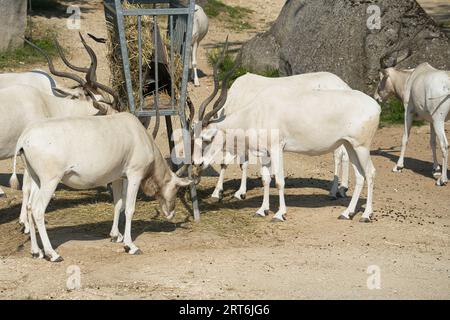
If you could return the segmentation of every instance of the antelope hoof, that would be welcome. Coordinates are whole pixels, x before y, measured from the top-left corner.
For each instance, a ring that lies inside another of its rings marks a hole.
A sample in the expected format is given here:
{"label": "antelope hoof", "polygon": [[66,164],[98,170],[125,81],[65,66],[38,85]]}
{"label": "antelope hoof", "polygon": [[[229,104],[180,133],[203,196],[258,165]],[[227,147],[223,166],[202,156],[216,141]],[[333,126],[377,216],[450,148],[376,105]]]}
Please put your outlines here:
{"label": "antelope hoof", "polygon": [[404,167],[401,167],[396,165],[393,169],[392,171],[394,172],[401,173],[403,171]]}
{"label": "antelope hoof", "polygon": [[131,249],[129,246],[125,246],[124,248],[126,253],[130,254],[131,255],[141,255],[143,252],[138,248]]}
{"label": "antelope hoof", "polygon": [[338,197],[345,198],[347,197],[346,193],[348,190],[348,188],[346,187],[341,187],[340,189],[339,187]]}
{"label": "antelope hoof", "polygon": [[31,254],[33,259],[40,259],[44,258],[43,252],[40,250],[39,252],[35,253],[33,253]]}
{"label": "antelope hoof", "polygon": [[436,186],[446,186],[448,182],[447,180],[443,180],[442,177],[440,178],[436,181]]}
{"label": "antelope hoof", "polygon": [[30,231],[29,227],[25,226],[24,226],[22,230],[23,234],[27,235],[28,233],[29,235]]}
{"label": "antelope hoof", "polygon": [[281,218],[277,216],[274,216],[271,220],[272,224],[273,223],[285,222],[286,220],[286,219],[285,215],[282,215]]}
{"label": "antelope hoof", "polygon": [[371,219],[369,218],[362,218],[358,221],[361,223],[370,223],[371,221]]}
{"label": "antelope hoof", "polygon": [[331,201],[332,200],[334,201],[338,199],[338,196],[335,194],[330,194]]}
{"label": "antelope hoof", "polygon": [[224,194],[223,190],[219,190],[219,191],[212,192],[214,193],[210,196],[213,198],[219,199],[218,200],[219,202],[223,200],[223,194]]}
{"label": "antelope hoof", "polygon": [[439,178],[441,175],[442,174],[441,169],[442,168],[438,167],[432,170],[432,174],[434,178]]}
{"label": "antelope hoof", "polygon": [[60,256],[56,256],[58,257],[52,258],[50,260],[51,262],[55,262],[57,263],[62,262],[65,260]]}
{"label": "antelope hoof", "polygon": [[246,193],[241,193],[243,194],[237,193],[235,193],[234,197],[238,199],[239,200],[245,200],[246,198]]}
{"label": "antelope hoof", "polygon": [[269,214],[269,210],[267,209],[265,210],[258,210],[255,215],[255,217],[264,217]]}
{"label": "antelope hoof", "polygon": [[342,214],[338,217],[338,220],[347,220],[347,221],[351,220],[351,217],[350,216],[346,216]]}

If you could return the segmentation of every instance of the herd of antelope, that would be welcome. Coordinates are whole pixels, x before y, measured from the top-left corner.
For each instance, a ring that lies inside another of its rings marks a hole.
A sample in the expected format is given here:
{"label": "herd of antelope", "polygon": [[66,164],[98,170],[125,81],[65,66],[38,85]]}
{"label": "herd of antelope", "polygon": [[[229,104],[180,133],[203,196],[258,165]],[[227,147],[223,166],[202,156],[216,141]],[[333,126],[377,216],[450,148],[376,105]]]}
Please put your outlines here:
{"label": "herd of antelope", "polygon": [[[284,151],[314,156],[334,152],[335,160],[335,176],[330,194],[333,198],[347,196],[349,163],[354,169],[356,181],[352,197],[348,207],[340,214],[339,219],[352,219],[356,214],[356,206],[364,185],[367,180],[367,203],[360,222],[369,222],[373,211],[372,206],[375,170],[370,153],[371,144],[379,125],[381,109],[378,103],[394,94],[402,100],[405,110],[405,127],[400,158],[393,171],[401,171],[412,122],[415,117],[430,122],[433,157],[432,173],[437,179],[436,185],[441,186],[447,184],[448,146],[444,124],[449,119],[450,101],[450,72],[437,70],[425,62],[414,69],[402,70],[395,67],[400,61],[393,61],[392,66],[381,70],[379,83],[374,98],[351,88],[336,75],[326,72],[311,73],[278,78],[268,78],[249,73],[238,78],[228,90],[228,80],[241,59],[239,54],[235,66],[224,77],[221,84],[218,78],[218,68],[225,56],[227,44],[214,67],[214,90],[198,109],[197,117],[190,117],[189,124],[193,132],[193,170],[190,178],[181,178],[189,164],[185,164],[177,173],[172,172],[154,140],[158,128],[150,134],[133,114],[118,111],[119,98],[113,89],[97,80],[97,56],[80,33],[80,39],[91,60],[89,68],[75,66],[70,63],[57,43],[61,58],[69,68],[85,74],[85,79],[73,73],[58,71],[47,54],[41,49],[29,43],[47,57],[50,72],[54,75],[70,79],[77,83],[72,87],[63,87],[44,71],[36,70],[30,72],[0,75],[0,159],[14,158],[14,168],[10,183],[12,188],[20,188],[16,174],[17,158],[21,158],[24,165],[23,198],[19,221],[31,238],[31,255],[36,258],[45,257],[54,262],[62,261],[61,256],[53,249],[47,234],[44,219],[46,208],[60,182],[74,189],[88,189],[111,184],[114,204],[114,217],[110,236],[114,242],[123,242],[126,253],[139,254],[140,250],[132,241],[131,224],[139,189],[158,200],[162,211],[169,220],[175,215],[175,202],[178,189],[199,183],[203,170],[212,164],[218,154],[224,155],[219,180],[212,196],[220,199],[223,195],[223,184],[226,167],[237,158],[242,168],[241,186],[234,197],[245,200],[247,171],[250,154],[259,159],[264,192],[262,205],[255,215],[266,216],[269,212],[269,193],[271,179],[273,175],[279,192],[279,209],[273,217],[273,221],[284,221],[287,209],[284,197]],[[196,47],[207,31],[207,19],[200,18],[194,27],[194,41],[192,62],[195,86],[199,85],[196,67]],[[238,138],[245,141],[243,149],[238,152],[235,145],[226,143],[225,135],[231,130],[239,131]],[[119,215],[124,210],[126,219],[124,235],[119,232]],[[436,153],[436,136],[443,155],[442,167],[438,163]],[[211,111],[206,113],[207,107],[221,91]],[[41,239],[43,250],[37,244],[36,227]],[[196,8],[196,15],[204,12]],[[5,194],[0,188],[0,196]]]}

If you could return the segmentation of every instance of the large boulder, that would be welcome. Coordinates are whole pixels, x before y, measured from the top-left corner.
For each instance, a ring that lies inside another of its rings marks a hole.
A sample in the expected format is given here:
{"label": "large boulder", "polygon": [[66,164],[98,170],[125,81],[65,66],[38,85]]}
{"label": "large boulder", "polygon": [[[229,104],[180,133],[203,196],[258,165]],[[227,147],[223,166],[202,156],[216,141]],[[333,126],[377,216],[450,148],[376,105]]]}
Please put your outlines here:
{"label": "large boulder", "polygon": [[23,44],[23,37],[25,32],[27,20],[27,0],[0,0],[0,20],[2,25],[0,35],[0,51],[17,48]]}
{"label": "large boulder", "polygon": [[[398,67],[414,67],[426,61],[437,68],[450,69],[450,40],[425,12],[415,0],[287,0],[278,18],[269,31],[256,36],[243,46],[243,65],[255,72],[262,72],[266,69],[278,69],[281,75],[289,75],[309,72],[326,71],[332,72],[343,78],[352,88],[371,93],[378,79],[380,66],[391,66],[403,59]],[[377,10],[368,7],[376,4],[380,10],[380,20],[377,19]]]}

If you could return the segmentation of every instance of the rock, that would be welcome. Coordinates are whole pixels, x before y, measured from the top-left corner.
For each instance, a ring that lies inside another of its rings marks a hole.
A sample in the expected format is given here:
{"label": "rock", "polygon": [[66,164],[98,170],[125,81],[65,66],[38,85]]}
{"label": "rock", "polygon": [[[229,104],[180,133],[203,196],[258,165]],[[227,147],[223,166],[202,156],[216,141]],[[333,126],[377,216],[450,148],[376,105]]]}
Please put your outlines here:
{"label": "rock", "polygon": [[23,45],[22,37],[24,37],[27,21],[27,0],[0,0],[0,20],[2,24],[2,29],[0,33],[0,52],[9,49],[13,49]]}
{"label": "rock", "polygon": [[[278,18],[269,31],[256,36],[243,46],[243,65],[254,72],[263,72],[268,69],[279,69],[281,76],[310,72],[328,71],[339,75],[354,88],[372,94],[379,79],[380,59],[384,56],[383,63],[390,64],[400,57],[411,51],[412,55],[397,66],[406,68],[413,67],[426,61],[438,69],[450,69],[450,40],[415,0],[382,0],[372,1],[350,0],[287,0]],[[380,9],[380,28],[376,29],[376,11],[367,12],[370,5],[378,5]]]}

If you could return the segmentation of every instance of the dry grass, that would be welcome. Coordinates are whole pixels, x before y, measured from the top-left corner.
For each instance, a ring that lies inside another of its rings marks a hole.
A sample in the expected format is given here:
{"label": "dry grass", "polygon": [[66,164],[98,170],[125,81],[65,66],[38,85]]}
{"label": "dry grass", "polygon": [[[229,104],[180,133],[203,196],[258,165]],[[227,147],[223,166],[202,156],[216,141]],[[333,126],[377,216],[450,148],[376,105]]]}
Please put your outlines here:
{"label": "dry grass", "polygon": [[[124,20],[124,25],[126,32],[127,45],[130,64],[130,70],[133,87],[133,94],[136,105],[139,100],[139,75],[138,22],[137,17],[127,16]],[[127,97],[127,93],[124,75],[122,70],[123,66],[120,51],[119,36],[115,32],[114,26],[108,23],[108,32],[109,36],[108,47],[108,59],[110,62],[110,68],[112,79],[112,86],[115,91],[118,92],[120,97]],[[153,19],[148,16],[143,16],[141,21],[142,23],[141,36],[142,42],[142,72],[145,73],[146,68],[152,61],[154,52],[153,39]],[[175,52],[174,57],[174,86],[175,98],[179,97],[183,67],[181,56]],[[170,42],[167,36],[166,28],[167,24],[167,19],[158,19],[158,25],[165,48],[168,55],[170,51]],[[134,8],[147,8],[151,5],[141,5],[131,4],[124,0],[123,6],[127,9]],[[162,99],[166,98],[170,98],[170,93],[162,91],[163,95]],[[167,57],[167,61],[170,61],[170,57]]]}

